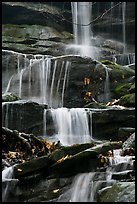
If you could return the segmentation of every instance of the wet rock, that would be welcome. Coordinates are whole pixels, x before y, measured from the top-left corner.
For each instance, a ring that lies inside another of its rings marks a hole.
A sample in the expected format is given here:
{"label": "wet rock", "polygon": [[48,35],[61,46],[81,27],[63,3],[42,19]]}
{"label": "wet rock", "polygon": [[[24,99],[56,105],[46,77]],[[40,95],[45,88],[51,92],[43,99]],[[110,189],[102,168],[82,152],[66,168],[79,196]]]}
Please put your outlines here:
{"label": "wet rock", "polygon": [[62,33],[52,27],[37,25],[13,25],[5,24],[7,25],[3,25],[2,32],[3,30],[3,49],[8,49],[13,50],[17,52],[21,52],[27,54],[31,54],[29,53],[35,54],[39,53],[40,54],[46,54],[55,56],[59,55],[63,55],[65,52],[65,45],[63,42],[67,41],[67,40],[72,38],[71,34],[66,32],[62,32]]}
{"label": "wet rock", "polygon": [[98,194],[98,198],[97,201],[100,202],[135,202],[135,182],[120,182],[116,183],[111,186],[104,188],[100,190],[99,190]]}
{"label": "wet rock", "polygon": [[129,138],[124,142],[122,146],[123,150],[126,150],[128,148],[135,148],[135,132],[132,134],[131,134]]}
{"label": "wet rock", "polygon": [[136,128],[126,127],[120,127],[118,131],[118,137],[121,138],[122,142],[123,141],[127,140],[132,133],[134,133],[135,129]]}
{"label": "wet rock", "polygon": [[135,93],[130,93],[132,94],[127,94],[123,96],[121,96],[119,101],[118,104],[126,107],[135,107]]}
{"label": "wet rock", "polygon": [[[84,172],[88,172],[92,170],[93,171],[94,171],[99,167],[101,166],[103,162],[101,161],[101,157],[102,158],[100,154],[103,154],[110,150],[117,148],[120,148],[122,144],[121,142],[108,142],[92,147],[80,152],[73,155],[68,155],[65,157],[63,157],[60,159],[48,169],[51,175],[59,177],[66,176],[70,176],[74,175],[78,173]],[[81,164],[82,162],[82,166]]]}
{"label": "wet rock", "polygon": [[36,103],[31,101],[19,100],[18,101],[10,102],[3,102],[3,108],[2,106],[3,116],[2,120],[3,126],[4,126],[9,128],[13,130],[15,129],[19,131],[22,131],[26,133],[35,133],[35,135],[40,134],[38,135],[42,134],[43,122],[43,112],[45,107]]}
{"label": "wet rock", "polygon": [[130,127],[134,128],[135,126],[135,109],[129,108],[130,109],[123,108],[125,109],[116,108],[112,107],[112,108],[105,110],[100,110],[93,112],[92,119],[92,125],[93,136],[96,138],[108,139],[115,140],[121,140],[121,138],[118,138],[118,132],[119,128],[124,126],[125,127]]}
{"label": "wet rock", "polygon": [[[42,2],[38,3],[32,2],[13,2],[15,3],[9,2],[3,2],[2,6],[3,8],[3,13],[2,11],[3,19],[3,24],[18,24],[16,25],[23,24],[34,25],[51,26],[56,29],[60,31],[65,30],[70,30],[71,23],[70,23],[63,18],[62,15],[67,16],[67,19],[70,19],[71,15],[71,13],[66,9],[55,7],[47,2],[46,1],[43,5]],[[11,13],[10,18],[6,13],[10,11]],[[15,14],[16,12],[16,16]]]}
{"label": "wet rock", "polygon": [[[87,114],[92,114],[92,132],[93,138],[102,139],[114,140],[119,141],[117,140],[122,140],[121,135],[119,135],[119,128],[123,127],[124,125],[125,129],[127,127],[135,128],[135,109],[133,108],[126,108],[118,106],[110,107],[98,109],[93,109],[87,108]],[[48,109],[47,121],[46,122],[47,132],[49,135],[53,135],[56,134],[56,133],[54,125],[52,118],[50,114],[50,109]]]}
{"label": "wet rock", "polygon": [[135,176],[135,172],[132,170],[127,170],[120,172],[116,172],[112,173],[112,179],[116,180],[120,180],[119,181],[121,180],[126,181],[132,181],[133,176]]}
{"label": "wet rock", "polygon": [[23,177],[35,174],[40,173],[41,169],[45,169],[45,175],[49,174],[48,173],[47,168],[48,170],[49,160],[47,156],[43,156],[43,157],[36,158],[31,160],[32,161],[29,161],[19,164],[14,167],[14,174],[15,178],[21,179]]}
{"label": "wet rock", "polygon": [[59,148],[61,149],[56,150],[52,153],[50,154],[49,158],[53,161],[55,162],[62,158],[67,156],[68,155],[74,155],[86,149],[93,147],[95,144],[95,142],[91,142],[91,143],[80,144],[76,144],[69,146]]}

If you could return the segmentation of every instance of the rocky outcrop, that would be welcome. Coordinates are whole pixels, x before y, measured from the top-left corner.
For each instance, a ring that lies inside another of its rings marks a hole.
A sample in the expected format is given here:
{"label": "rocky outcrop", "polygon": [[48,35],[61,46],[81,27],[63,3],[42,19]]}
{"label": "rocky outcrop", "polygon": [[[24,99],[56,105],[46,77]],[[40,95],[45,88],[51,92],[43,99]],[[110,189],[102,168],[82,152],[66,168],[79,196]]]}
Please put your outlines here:
{"label": "rocky outcrop", "polygon": [[45,54],[54,56],[63,55],[65,52],[67,40],[68,40],[72,39],[72,35],[68,32],[64,31],[61,32],[52,27],[37,25],[13,25],[5,24],[7,25],[3,25],[2,29],[3,41],[3,49],[14,50],[12,51],[21,52],[27,54],[31,53],[33,54],[37,54],[37,53],[41,54]]}
{"label": "rocky outcrop", "polygon": [[[99,102],[105,102],[110,100],[114,98],[118,99],[118,98],[132,89],[132,93],[134,92],[133,83],[128,81],[135,75],[135,71],[130,68],[126,68],[113,62],[109,61],[102,61],[102,63],[96,60],[89,58],[84,58],[79,56],[67,55],[63,55],[65,56],[51,57],[52,66],[48,68],[52,70],[56,60],[59,64],[64,62],[70,62],[69,75],[68,74],[67,85],[64,95],[64,106],[69,108],[72,107],[82,107],[88,103],[92,102],[92,97]],[[6,81],[11,80],[8,92],[9,91],[15,94],[19,95],[19,87],[21,82],[22,88],[22,99],[32,99],[28,94],[29,86],[34,87],[31,90],[31,95],[35,97],[39,97],[40,91],[40,86],[38,77],[40,74],[40,70],[42,70],[42,63],[39,62],[46,60],[46,55],[34,55],[21,54],[16,52],[8,51],[3,50],[3,76],[6,80],[3,80],[3,90],[6,89],[5,85]],[[59,72],[60,66],[58,64],[56,72]],[[10,68],[10,71],[8,75],[6,70]],[[54,79],[54,84],[57,84],[57,79]],[[28,76],[30,76],[31,71],[31,84]],[[60,88],[59,92],[61,97],[62,90]],[[8,65],[6,59],[6,58],[8,56]],[[14,74],[9,77],[9,76],[12,72]],[[134,106],[134,102],[130,106]],[[33,65],[33,59],[35,63]],[[90,94],[89,98],[87,94]],[[25,68],[22,72],[20,71]],[[9,62],[13,59],[11,63]],[[128,90],[126,89],[128,85]],[[37,80],[37,84],[35,83]],[[45,67],[46,70],[46,64]]]}

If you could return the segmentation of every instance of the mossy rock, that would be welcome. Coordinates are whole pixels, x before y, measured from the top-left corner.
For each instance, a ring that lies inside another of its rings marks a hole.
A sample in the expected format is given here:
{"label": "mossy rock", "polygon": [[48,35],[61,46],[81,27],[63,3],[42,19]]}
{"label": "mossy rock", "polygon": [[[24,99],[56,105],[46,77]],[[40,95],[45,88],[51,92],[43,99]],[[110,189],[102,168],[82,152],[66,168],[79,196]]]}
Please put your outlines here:
{"label": "mossy rock", "polygon": [[100,202],[135,202],[135,183],[133,182],[119,182],[117,183],[116,183],[111,186],[106,187],[100,190],[99,190],[98,194],[98,198],[97,201]]}
{"label": "mossy rock", "polygon": [[134,93],[135,91],[135,84],[136,83],[132,84],[129,90],[130,93]]}
{"label": "mossy rock", "polygon": [[49,158],[54,162],[55,162],[62,158],[63,157],[67,156],[68,155],[73,155],[85,150],[86,149],[93,147],[95,144],[95,142],[91,142],[91,143],[78,144],[74,144],[70,146],[66,146],[66,147],[64,146],[59,149],[56,150],[50,154]]}
{"label": "mossy rock", "polygon": [[85,105],[84,104],[84,108],[98,108],[96,109],[100,108],[99,109],[103,108],[101,109],[107,108],[105,104],[103,103],[95,102],[91,102],[89,103]]}
{"label": "mossy rock", "polygon": [[112,61],[108,60],[101,60],[101,63],[107,66],[108,67],[114,69],[112,68],[117,69],[122,68],[122,66]]}
{"label": "mossy rock", "polygon": [[126,107],[135,107],[135,93],[130,93],[132,94],[127,94],[121,97],[118,104]]}
{"label": "mossy rock", "polygon": [[131,88],[133,84],[129,83],[123,84],[119,83],[119,85],[118,83],[114,90],[115,94],[116,92],[117,97],[120,97],[124,95],[129,93],[129,91]]}
{"label": "mossy rock", "polygon": [[21,100],[21,98],[9,92],[7,93],[2,94],[2,101],[5,102],[10,102],[14,101]]}

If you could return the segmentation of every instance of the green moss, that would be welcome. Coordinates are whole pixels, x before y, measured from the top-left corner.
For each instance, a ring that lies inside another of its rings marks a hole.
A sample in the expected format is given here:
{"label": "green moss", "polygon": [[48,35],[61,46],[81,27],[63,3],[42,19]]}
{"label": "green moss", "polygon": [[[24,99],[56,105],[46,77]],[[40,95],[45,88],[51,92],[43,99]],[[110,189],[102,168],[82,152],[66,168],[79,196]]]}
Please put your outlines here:
{"label": "green moss", "polygon": [[135,93],[130,93],[132,94],[127,94],[121,97],[119,102],[119,106],[120,105],[128,107],[135,107]]}
{"label": "green moss", "polygon": [[112,68],[117,69],[118,69],[122,68],[122,66],[112,61],[108,60],[100,60],[102,61],[100,62],[108,67],[114,69]]}
{"label": "green moss", "polygon": [[120,191],[120,187],[119,184],[113,184],[113,186],[112,187],[108,187],[106,188],[101,191],[100,192],[97,199],[98,199],[98,202],[115,202],[115,200],[117,197],[118,192]]}
{"label": "green moss", "polygon": [[131,83],[123,84],[120,83],[118,84],[117,85],[114,90],[114,91],[117,95],[117,97],[120,97],[124,95],[129,93],[129,89],[131,88]]}
{"label": "green moss", "polygon": [[7,94],[2,94],[2,100],[8,102],[20,100],[21,98],[11,93],[5,93]]}

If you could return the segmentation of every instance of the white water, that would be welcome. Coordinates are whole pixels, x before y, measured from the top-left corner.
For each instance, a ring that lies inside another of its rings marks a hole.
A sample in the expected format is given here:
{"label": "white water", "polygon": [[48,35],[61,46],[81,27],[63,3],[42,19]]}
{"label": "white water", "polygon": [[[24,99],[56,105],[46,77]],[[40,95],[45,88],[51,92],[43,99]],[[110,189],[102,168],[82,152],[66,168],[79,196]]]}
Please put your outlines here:
{"label": "white water", "polygon": [[5,202],[7,201],[9,194],[10,191],[12,191],[16,183],[17,181],[18,183],[18,179],[15,179],[13,178],[14,166],[9,167],[5,168],[2,172],[2,181],[4,184],[3,183],[2,194],[2,201]]}
{"label": "white water", "polygon": [[[27,55],[23,55],[24,59],[25,59],[26,63],[24,62],[25,66],[27,62],[27,66],[23,67],[17,69],[17,73],[15,73],[11,77],[8,83],[5,93],[10,92],[11,92],[17,95],[23,99],[32,100],[36,102],[49,105],[51,107],[57,108],[58,107],[63,107],[64,103],[64,97],[67,86],[66,86],[68,81],[70,66],[71,68],[71,64],[69,61],[65,60],[58,60],[58,58],[40,55],[29,56],[27,59]],[[17,61],[18,67],[21,63],[20,62],[20,54],[19,56],[17,52]]]}
{"label": "white water", "polygon": [[[115,171],[115,166],[118,164],[123,164],[118,167],[120,168],[116,170],[118,171],[123,171],[127,169],[128,164],[130,164],[132,167],[133,163],[133,159],[132,161],[133,156],[127,156],[129,155],[125,156],[121,156],[121,154],[122,150],[120,149],[115,149],[117,150],[113,150],[113,157],[110,157],[109,160],[112,170],[111,168],[111,172],[114,171]],[[112,166],[113,164],[114,166],[114,167]]]}
{"label": "white water", "polygon": [[104,102],[107,102],[111,99],[110,86],[109,74],[108,69],[106,65],[102,64],[105,69],[106,77],[104,87]]}
{"label": "white water", "polygon": [[86,56],[90,57],[95,58],[94,48],[92,46],[92,39],[93,35],[92,30],[92,23],[91,25],[92,17],[92,2],[71,2],[72,15],[73,25],[73,29],[74,35],[75,47],[73,44],[73,48],[77,51],[76,52],[75,54],[79,54],[82,56]]}
{"label": "white water", "polygon": [[69,202],[92,202],[94,198],[93,187],[93,179],[95,175],[95,172],[89,172],[91,173],[86,173],[80,174],[75,177],[73,182],[74,182],[72,186],[72,192],[71,197]]}
{"label": "white water", "polygon": [[[57,109],[51,109],[51,114],[55,128],[56,136],[60,141],[63,145],[70,145],[78,143],[83,143],[90,142],[92,138],[92,129],[90,129],[90,126],[92,126],[92,120],[91,122],[92,116],[91,112],[89,115],[87,112],[84,108],[70,108],[72,109],[64,108],[59,108]],[[44,120],[45,125],[46,124],[46,120]]]}
{"label": "white water", "polygon": [[123,40],[124,48],[123,53],[127,52],[126,51],[126,28],[125,21],[126,7],[126,2],[122,2],[122,22],[123,26],[122,24],[123,30]]}
{"label": "white water", "polygon": [[7,127],[8,127],[9,123],[9,119],[8,121],[9,117],[8,119],[9,115],[9,107],[7,102],[3,102],[2,105],[2,126]]}
{"label": "white water", "polygon": [[[108,69],[109,69],[106,65],[101,63],[101,62],[98,61],[98,64],[96,66],[97,69],[100,65],[104,68],[105,72],[105,74],[106,78],[105,76],[104,86],[104,90],[103,97],[100,98],[101,101],[106,102],[110,101],[111,98],[110,85],[109,73]],[[98,99],[99,101],[99,98]]]}

